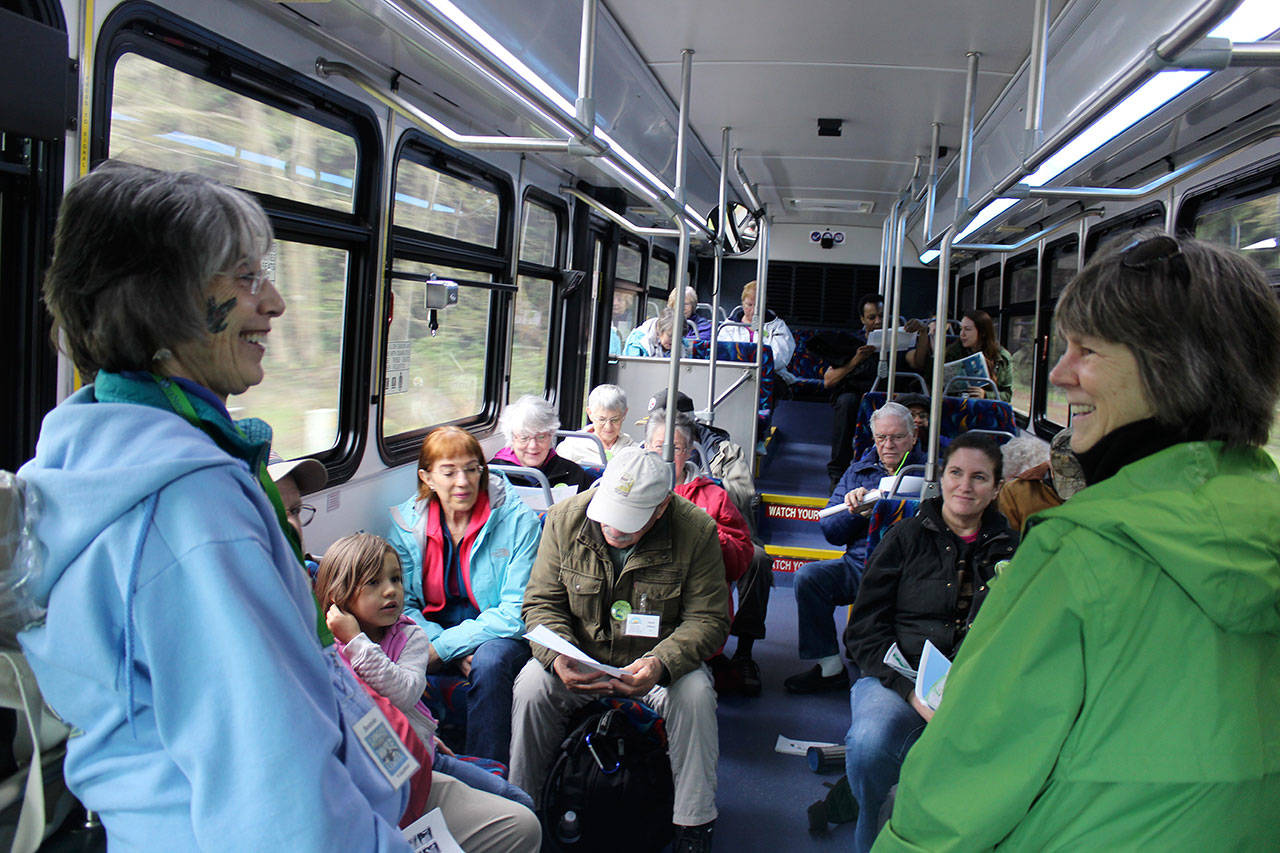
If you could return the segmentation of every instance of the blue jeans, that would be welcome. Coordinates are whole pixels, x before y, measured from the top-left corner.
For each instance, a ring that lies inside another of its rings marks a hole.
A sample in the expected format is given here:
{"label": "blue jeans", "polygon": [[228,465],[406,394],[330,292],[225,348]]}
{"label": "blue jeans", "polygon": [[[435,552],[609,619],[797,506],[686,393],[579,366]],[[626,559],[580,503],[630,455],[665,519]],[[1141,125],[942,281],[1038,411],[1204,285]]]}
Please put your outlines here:
{"label": "blue jeans", "polygon": [[863,677],[854,684],[850,692],[852,723],[846,737],[846,772],[853,795],[859,805],[853,850],[863,853],[870,850],[877,834],[879,813],[890,788],[897,783],[902,763],[910,747],[917,741],[927,724],[915,709],[895,692],[887,688],[876,678]]}
{"label": "blue jeans", "polygon": [[839,653],[834,620],[834,607],[853,604],[862,574],[861,568],[855,569],[851,561],[845,558],[808,562],[797,570],[794,581],[794,591],[797,607],[799,654],[800,659],[816,659]]}
{"label": "blue jeans", "polygon": [[437,752],[433,762],[433,770],[446,774],[463,782],[472,788],[494,794],[524,805],[532,811],[534,807],[532,798],[517,786],[475,764],[460,760],[456,757]]}
{"label": "blue jeans", "polygon": [[467,698],[467,732],[465,754],[495,759],[509,765],[510,761],[511,715],[513,687],[516,676],[530,657],[529,644],[522,639],[499,638],[484,642],[473,653],[469,692]]}

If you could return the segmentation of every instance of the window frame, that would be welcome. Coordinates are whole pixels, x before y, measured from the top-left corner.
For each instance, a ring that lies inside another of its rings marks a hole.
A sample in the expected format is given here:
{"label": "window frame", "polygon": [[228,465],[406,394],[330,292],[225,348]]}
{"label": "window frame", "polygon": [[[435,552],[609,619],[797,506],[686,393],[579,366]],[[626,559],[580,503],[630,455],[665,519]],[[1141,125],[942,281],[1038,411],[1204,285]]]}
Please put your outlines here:
{"label": "window frame", "polygon": [[1057,257],[1061,254],[1071,253],[1076,259],[1077,274],[1081,267],[1080,248],[1083,242],[1078,233],[1072,233],[1045,244],[1040,255],[1039,280],[1039,307],[1036,338],[1037,351],[1036,355],[1037,369],[1034,377],[1031,427],[1033,432],[1043,438],[1048,439],[1067,426],[1048,419],[1047,402],[1049,386],[1048,375],[1053,366],[1049,361],[1053,331],[1052,322],[1057,300],[1052,296],[1052,273]]}
{"label": "window frame", "polygon": [[1098,249],[1117,236],[1123,233],[1145,227],[1158,227],[1163,229],[1167,220],[1167,211],[1164,202],[1157,200],[1095,224],[1087,230],[1083,244],[1084,250],[1081,260],[1081,267],[1089,262]]}
{"label": "window frame", "polygon": [[[1033,357],[1032,377],[1027,412],[1021,413],[1015,409],[1015,415],[1028,421],[1034,416],[1036,400],[1035,391],[1039,361],[1038,344],[1040,325],[1037,309],[1041,288],[1039,264],[1040,255],[1038,247],[1006,259],[1003,265],[1002,280],[1002,306],[1000,318],[994,320],[998,325],[998,335],[1002,346],[1008,351],[1012,320],[1030,317],[1034,320],[1032,337]],[[1012,303],[1013,277],[1018,271],[1032,267],[1036,272],[1031,299]]]}
{"label": "window frame", "polygon": [[[404,131],[396,143],[391,164],[390,187],[394,196],[399,167],[405,159],[468,183],[489,185],[499,198],[498,233],[494,248],[396,225],[393,204],[388,205],[389,228],[381,284],[385,317],[379,325],[379,359],[376,430],[379,455],[389,467],[415,461],[424,435],[440,425],[454,425],[473,431],[492,428],[502,407],[506,367],[512,342],[512,298],[517,289],[511,277],[517,232],[514,182],[506,172],[463,152],[448,147],[414,127]],[[481,411],[468,416],[388,436],[384,430],[385,412],[384,389],[393,274],[396,259],[460,268],[479,273],[477,279],[459,283],[461,287],[482,289],[492,292],[487,327],[490,337],[486,347]],[[491,283],[479,280],[485,274],[492,276]]]}
{"label": "window frame", "polygon": [[[525,276],[549,280],[552,285],[552,306],[547,339],[548,349],[543,391],[544,395],[551,390],[560,369],[560,347],[558,343],[562,333],[563,318],[562,293],[562,271],[565,265],[569,228],[568,204],[562,199],[533,185],[527,185],[522,195],[519,210],[520,220],[513,247],[517,255],[517,286],[520,277]],[[519,235],[523,230],[525,204],[535,204],[555,215],[557,233],[553,264],[547,266],[523,260],[519,255],[520,248]],[[513,310],[511,337],[511,343],[514,348],[514,314]],[[509,387],[510,377],[510,365],[505,376]]]}
{"label": "window frame", "polygon": [[[987,312],[998,326],[1000,323],[1004,288],[1003,261],[997,259],[995,263],[980,267],[976,270],[975,281],[975,310],[983,310]],[[983,302],[983,293],[984,285],[993,278],[999,282],[997,304],[992,305]],[[962,310],[957,312],[957,318],[964,312]]]}
{"label": "window frame", "polygon": [[[1193,234],[1195,221],[1202,215],[1264,197],[1280,195],[1280,155],[1275,155],[1255,164],[1235,171],[1213,181],[1193,187],[1182,196],[1175,213],[1175,232],[1180,236]],[[1264,269],[1270,284],[1275,288],[1280,286],[1280,270]]]}
{"label": "window frame", "polygon": [[332,449],[309,455],[325,465],[331,487],[353,477],[368,441],[367,402],[369,398],[373,332],[372,295],[377,278],[378,194],[383,166],[381,134],[376,117],[366,105],[247,48],[148,2],[127,2],[114,9],[103,23],[96,46],[89,143],[89,166],[99,165],[109,154],[110,117],[117,61],[128,52],[353,138],[357,151],[351,211],[339,211],[245,189],[263,205],[277,238],[346,250],[350,257],[344,294],[343,347],[339,368],[342,379],[338,391],[338,432]]}

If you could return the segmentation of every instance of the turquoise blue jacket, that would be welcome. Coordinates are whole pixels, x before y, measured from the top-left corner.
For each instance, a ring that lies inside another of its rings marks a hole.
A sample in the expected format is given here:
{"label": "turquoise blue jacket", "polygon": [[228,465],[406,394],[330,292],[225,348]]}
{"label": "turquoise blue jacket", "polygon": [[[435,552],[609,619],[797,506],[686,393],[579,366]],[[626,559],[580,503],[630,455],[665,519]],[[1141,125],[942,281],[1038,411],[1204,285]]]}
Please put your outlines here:
{"label": "turquoise blue jacket", "polygon": [[438,655],[446,662],[470,654],[482,643],[491,639],[521,637],[526,630],[521,615],[525,590],[539,543],[541,528],[537,515],[524,504],[512,486],[500,475],[491,473],[488,484],[491,513],[472,546],[468,575],[463,580],[480,615],[454,626],[442,626],[421,612],[424,601],[422,568],[427,518],[427,499],[412,498],[391,509],[392,522],[386,537],[400,557],[404,575],[405,613],[425,630]]}
{"label": "turquoise blue jacket", "polygon": [[[98,385],[84,388],[47,414],[34,458],[19,473],[38,490],[44,509],[35,532],[46,549],[43,570],[34,580],[35,599],[48,607],[45,620],[24,630],[19,638],[48,702],[72,728],[63,771],[73,793],[101,816],[113,850],[408,850],[396,825],[407,802],[407,786],[392,788],[356,741],[352,726],[374,706],[331,651],[322,649],[308,579],[280,528],[273,506],[244,460],[265,453],[265,426],[256,445],[245,441],[208,403],[192,398],[199,416],[221,424],[224,440],[239,447],[235,456],[168,408],[156,384],[100,373]],[[112,386],[127,402],[96,402]]]}

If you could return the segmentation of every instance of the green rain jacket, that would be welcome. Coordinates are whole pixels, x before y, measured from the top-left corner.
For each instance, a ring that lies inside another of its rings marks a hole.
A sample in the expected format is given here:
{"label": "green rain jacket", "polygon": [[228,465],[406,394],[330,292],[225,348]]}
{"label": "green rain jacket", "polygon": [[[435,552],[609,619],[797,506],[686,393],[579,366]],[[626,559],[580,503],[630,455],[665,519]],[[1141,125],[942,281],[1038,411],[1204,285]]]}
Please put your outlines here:
{"label": "green rain jacket", "polygon": [[1151,455],[1029,520],[1029,531],[1011,563],[997,579],[953,666],[939,711],[905,760],[892,818],[877,840],[874,851],[1085,851],[1280,850],[1280,474],[1260,449],[1222,451],[1219,443],[1184,443]]}

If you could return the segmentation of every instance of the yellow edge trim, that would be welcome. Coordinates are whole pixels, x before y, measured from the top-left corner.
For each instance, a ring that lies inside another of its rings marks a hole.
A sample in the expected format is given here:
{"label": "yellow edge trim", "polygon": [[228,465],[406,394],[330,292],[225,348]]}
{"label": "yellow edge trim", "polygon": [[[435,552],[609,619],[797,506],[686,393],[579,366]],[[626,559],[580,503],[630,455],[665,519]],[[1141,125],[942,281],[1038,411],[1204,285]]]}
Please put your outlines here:
{"label": "yellow edge trim", "polygon": [[845,552],[840,550],[787,546],[781,546],[765,545],[765,552],[771,556],[811,559],[834,559],[842,557]]}
{"label": "yellow edge trim", "polygon": [[828,502],[828,498],[820,497],[801,496],[766,493],[760,493],[761,501],[767,504],[799,506],[807,507],[824,508]]}

